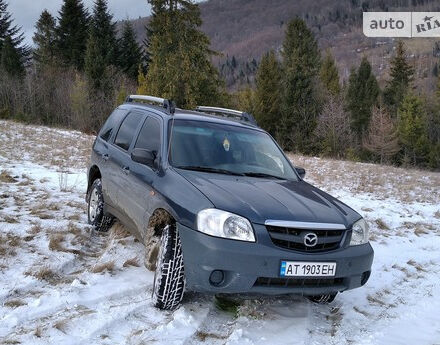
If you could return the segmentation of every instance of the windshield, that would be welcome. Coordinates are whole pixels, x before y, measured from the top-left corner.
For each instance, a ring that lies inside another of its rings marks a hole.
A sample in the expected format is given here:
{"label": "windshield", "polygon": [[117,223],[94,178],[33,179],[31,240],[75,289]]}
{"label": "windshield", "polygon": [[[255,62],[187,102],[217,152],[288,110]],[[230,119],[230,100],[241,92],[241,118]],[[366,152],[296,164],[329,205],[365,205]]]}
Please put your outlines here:
{"label": "windshield", "polygon": [[176,120],[170,123],[170,133],[172,129],[170,156],[170,164],[176,168],[235,175],[275,178],[297,180],[297,176],[285,157],[269,135],[261,131],[216,123],[187,120]]}

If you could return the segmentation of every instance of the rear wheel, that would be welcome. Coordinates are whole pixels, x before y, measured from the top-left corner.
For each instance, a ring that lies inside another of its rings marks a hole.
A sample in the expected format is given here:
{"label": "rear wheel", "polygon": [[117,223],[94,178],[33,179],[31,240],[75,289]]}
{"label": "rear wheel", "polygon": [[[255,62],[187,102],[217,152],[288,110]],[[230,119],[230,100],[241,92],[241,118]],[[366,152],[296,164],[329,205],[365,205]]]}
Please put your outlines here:
{"label": "rear wheel", "polygon": [[113,223],[115,217],[108,216],[104,214],[104,201],[103,197],[101,179],[96,179],[90,188],[89,192],[87,196],[88,208],[88,223],[93,226],[96,231],[105,232],[109,230]]}
{"label": "rear wheel", "polygon": [[165,310],[173,310],[177,308],[182,300],[185,287],[184,269],[182,248],[179,234],[175,225],[167,225],[163,230],[161,235],[159,251],[157,257],[153,291],[153,299],[156,307]]}
{"label": "rear wheel", "polygon": [[335,297],[336,297],[337,293],[333,294],[320,295],[312,296],[308,296],[308,299],[313,302],[315,303],[322,304],[328,304],[334,301]]}

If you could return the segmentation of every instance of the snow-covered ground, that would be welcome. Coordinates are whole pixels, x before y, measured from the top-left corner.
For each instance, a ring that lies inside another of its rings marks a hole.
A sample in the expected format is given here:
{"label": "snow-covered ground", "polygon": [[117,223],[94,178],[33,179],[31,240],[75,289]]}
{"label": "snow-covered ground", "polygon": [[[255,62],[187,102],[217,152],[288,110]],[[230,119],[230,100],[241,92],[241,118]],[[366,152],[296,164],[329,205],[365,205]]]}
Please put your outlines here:
{"label": "snow-covered ground", "polygon": [[244,301],[235,314],[217,309],[213,297],[196,294],[186,296],[183,306],[175,312],[160,312],[151,303],[152,274],[143,268],[143,247],[117,223],[109,234],[95,234],[87,225],[85,211],[86,166],[93,137],[78,133],[0,121],[0,343],[13,344],[308,344],[440,344],[440,174],[358,163],[292,156],[295,163],[307,169],[307,180],[336,196],[362,213],[370,224],[375,257],[372,276],[365,287],[340,294],[334,302],[326,306],[313,304],[301,297]]}

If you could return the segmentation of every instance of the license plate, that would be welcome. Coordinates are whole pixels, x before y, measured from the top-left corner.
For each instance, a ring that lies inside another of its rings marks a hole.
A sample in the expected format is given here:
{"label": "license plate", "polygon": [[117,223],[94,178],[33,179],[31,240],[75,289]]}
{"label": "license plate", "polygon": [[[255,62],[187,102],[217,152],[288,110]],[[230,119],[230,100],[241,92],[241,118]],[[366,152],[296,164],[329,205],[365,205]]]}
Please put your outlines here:
{"label": "license plate", "polygon": [[336,263],[322,262],[303,262],[285,261],[281,261],[280,275],[283,277],[330,277],[335,276],[336,270]]}

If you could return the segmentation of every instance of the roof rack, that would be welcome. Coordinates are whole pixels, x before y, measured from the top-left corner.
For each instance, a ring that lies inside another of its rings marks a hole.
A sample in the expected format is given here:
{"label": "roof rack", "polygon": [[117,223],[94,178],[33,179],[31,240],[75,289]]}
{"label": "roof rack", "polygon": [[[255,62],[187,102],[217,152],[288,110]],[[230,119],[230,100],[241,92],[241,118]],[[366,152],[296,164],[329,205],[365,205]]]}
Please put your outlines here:
{"label": "roof rack", "polygon": [[223,114],[227,116],[228,117],[237,117],[244,121],[249,122],[252,124],[257,126],[257,123],[255,119],[251,114],[244,112],[241,111],[224,108],[215,107],[207,106],[197,106],[195,111],[218,114]]}
{"label": "roof rack", "polygon": [[152,96],[142,95],[129,95],[126,100],[126,102],[139,101],[144,101],[152,103],[157,103],[161,104],[164,109],[168,110],[170,114],[174,114],[175,112],[175,103],[171,100]]}

